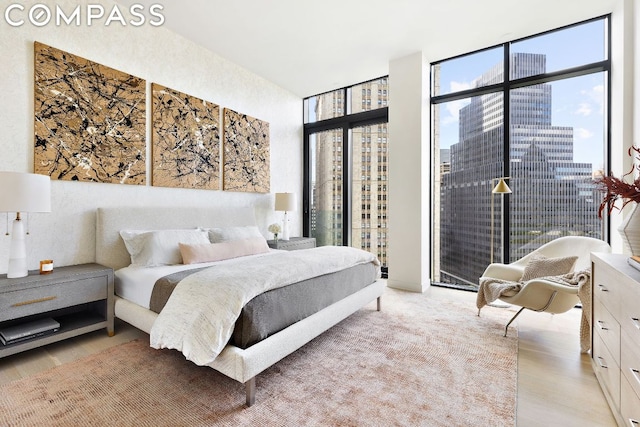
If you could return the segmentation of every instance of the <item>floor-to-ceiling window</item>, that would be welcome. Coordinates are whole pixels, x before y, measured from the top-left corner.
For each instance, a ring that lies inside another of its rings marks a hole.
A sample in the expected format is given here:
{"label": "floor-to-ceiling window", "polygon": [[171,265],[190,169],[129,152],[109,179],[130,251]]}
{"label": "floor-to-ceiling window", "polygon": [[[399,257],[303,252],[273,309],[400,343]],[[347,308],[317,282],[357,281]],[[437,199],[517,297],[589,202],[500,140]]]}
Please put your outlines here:
{"label": "floor-to-ceiling window", "polygon": [[[432,64],[431,72],[432,130],[433,156],[439,164],[434,178],[433,205],[438,223],[434,225],[434,282],[448,283],[473,288],[489,262],[512,262],[549,241],[564,235],[583,235],[606,239],[605,227],[597,215],[600,197],[592,178],[608,170],[608,155],[609,17],[602,17]],[[492,193],[501,177],[512,193]]]}
{"label": "floor-to-ceiling window", "polygon": [[377,255],[384,267],[388,265],[387,250],[389,239],[387,224],[387,189],[389,142],[387,125],[389,97],[388,78],[384,77],[304,99],[305,180],[303,200],[304,213],[303,234],[316,238],[318,245],[348,245],[364,249]]}

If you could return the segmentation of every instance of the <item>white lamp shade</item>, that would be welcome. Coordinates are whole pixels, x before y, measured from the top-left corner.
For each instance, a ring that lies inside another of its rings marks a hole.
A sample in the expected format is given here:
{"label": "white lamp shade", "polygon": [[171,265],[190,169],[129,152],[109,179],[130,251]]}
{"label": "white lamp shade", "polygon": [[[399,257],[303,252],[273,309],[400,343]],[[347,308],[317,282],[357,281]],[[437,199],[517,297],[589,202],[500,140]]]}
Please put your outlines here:
{"label": "white lamp shade", "polygon": [[31,173],[9,172],[0,172],[0,212],[51,212],[51,185],[49,176]]}
{"label": "white lamp shade", "polygon": [[294,193],[276,193],[275,198],[275,211],[294,211],[296,207],[296,198]]}

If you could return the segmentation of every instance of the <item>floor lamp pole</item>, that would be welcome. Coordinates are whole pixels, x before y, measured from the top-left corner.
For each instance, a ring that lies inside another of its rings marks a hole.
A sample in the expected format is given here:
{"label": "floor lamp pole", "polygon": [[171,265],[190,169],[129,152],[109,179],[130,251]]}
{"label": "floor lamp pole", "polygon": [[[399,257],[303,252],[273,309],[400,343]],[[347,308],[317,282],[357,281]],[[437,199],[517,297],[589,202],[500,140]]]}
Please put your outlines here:
{"label": "floor lamp pole", "polygon": [[512,192],[508,185],[506,184],[505,179],[509,179],[509,177],[502,177],[500,178],[493,178],[491,181],[492,185],[494,181],[498,180],[498,182],[492,190],[491,195],[491,227],[490,262],[493,263],[494,259],[494,194],[501,194],[500,217],[501,221],[500,236],[500,259],[501,263],[504,263],[504,195]]}
{"label": "floor lamp pole", "polygon": [[491,193],[491,215],[490,224],[491,222],[490,231],[490,263],[493,263],[494,257],[494,195],[495,194]]}
{"label": "floor lamp pole", "polygon": [[500,232],[500,262],[504,264],[504,193],[501,193],[500,217],[501,221]]}

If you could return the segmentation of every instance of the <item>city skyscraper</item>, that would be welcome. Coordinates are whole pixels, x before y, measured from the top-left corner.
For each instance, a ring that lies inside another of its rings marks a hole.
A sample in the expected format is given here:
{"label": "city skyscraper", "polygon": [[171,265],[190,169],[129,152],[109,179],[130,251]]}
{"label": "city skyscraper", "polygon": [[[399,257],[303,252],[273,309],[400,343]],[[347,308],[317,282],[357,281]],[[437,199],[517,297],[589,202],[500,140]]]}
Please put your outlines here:
{"label": "city skyscraper", "polygon": [[[509,209],[504,219],[509,225],[509,256],[504,262],[519,258],[550,240],[563,235],[585,235],[601,237],[601,224],[596,214],[597,206],[592,175],[592,164],[573,162],[574,142],[573,127],[552,125],[552,84],[537,84],[511,90],[509,97],[509,185],[513,191],[508,200]],[[492,249],[494,262],[500,262],[501,234],[501,198],[491,193],[496,178],[505,176],[504,160],[504,100],[501,92],[471,98],[470,103],[459,111],[459,141],[450,147],[448,167],[441,167],[440,206],[440,281],[476,285],[480,276],[491,260]],[[511,80],[546,73],[546,58],[545,54],[515,53],[511,55]],[[475,88],[503,81],[503,63],[498,63],[475,80]]]}

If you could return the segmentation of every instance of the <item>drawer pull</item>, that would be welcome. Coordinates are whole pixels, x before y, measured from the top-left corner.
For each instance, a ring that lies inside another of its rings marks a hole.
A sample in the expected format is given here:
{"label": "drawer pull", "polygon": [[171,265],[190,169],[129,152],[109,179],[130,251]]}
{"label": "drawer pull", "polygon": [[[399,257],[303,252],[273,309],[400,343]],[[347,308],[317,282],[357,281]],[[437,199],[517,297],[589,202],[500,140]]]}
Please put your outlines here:
{"label": "drawer pull", "polygon": [[633,419],[629,418],[629,422],[631,427],[636,427],[640,426],[640,421]]}
{"label": "drawer pull", "polygon": [[43,298],[25,301],[13,304],[12,307],[17,307],[24,306],[32,304],[44,302],[53,300],[57,298],[57,296],[48,296],[50,297],[45,297]]}
{"label": "drawer pull", "polygon": [[633,376],[640,385],[640,371],[637,370],[633,368],[630,368],[630,370]]}
{"label": "drawer pull", "polygon": [[640,329],[640,319],[636,318],[637,317],[633,317],[631,318],[632,322],[637,329]]}
{"label": "drawer pull", "polygon": [[605,285],[601,284],[598,285],[598,286],[602,292],[609,292],[609,291]]}
{"label": "drawer pull", "polygon": [[601,368],[608,369],[608,365],[607,367],[606,363],[602,357],[598,356],[597,359],[598,364]]}
{"label": "drawer pull", "polygon": [[605,331],[610,329],[604,325],[606,324],[604,323],[606,322],[598,320],[600,321],[597,321],[598,326],[600,330],[604,330]]}

